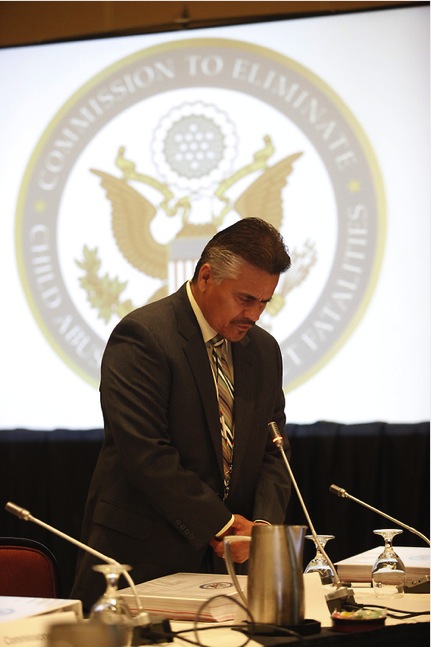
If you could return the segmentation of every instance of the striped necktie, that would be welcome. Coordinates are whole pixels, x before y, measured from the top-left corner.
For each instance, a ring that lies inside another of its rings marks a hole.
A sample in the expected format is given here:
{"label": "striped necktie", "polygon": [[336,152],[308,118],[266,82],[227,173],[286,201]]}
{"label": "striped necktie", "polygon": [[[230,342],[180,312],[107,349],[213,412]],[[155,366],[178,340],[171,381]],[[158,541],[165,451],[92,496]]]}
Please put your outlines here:
{"label": "striped necktie", "polygon": [[224,497],[226,500],[229,490],[230,477],[232,468],[234,433],[234,423],[233,418],[234,396],[233,375],[227,360],[226,347],[226,340],[220,335],[218,335],[211,340],[212,348],[212,355],[214,363],[219,405],[221,427],[224,479]]}

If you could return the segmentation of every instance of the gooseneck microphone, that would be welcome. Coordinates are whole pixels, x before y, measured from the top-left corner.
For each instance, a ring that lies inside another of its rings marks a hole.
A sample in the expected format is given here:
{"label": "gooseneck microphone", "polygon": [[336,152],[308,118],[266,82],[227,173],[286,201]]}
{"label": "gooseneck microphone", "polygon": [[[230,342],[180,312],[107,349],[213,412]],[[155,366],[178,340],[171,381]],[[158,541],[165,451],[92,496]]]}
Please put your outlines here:
{"label": "gooseneck microphone", "polygon": [[[63,539],[71,543],[98,558],[102,561],[109,564],[120,565],[117,561],[111,558],[83,543],[57,529],[42,521],[32,516],[29,511],[9,501],[5,506],[5,510],[13,514],[24,521],[30,521],[57,535]],[[143,609],[133,581],[127,570],[123,570],[122,573],[126,579],[133,593],[139,612],[139,619],[144,621],[144,613],[146,617],[148,623],[148,615]]]}
{"label": "gooseneck microphone", "polygon": [[430,541],[425,535],[413,528],[396,519],[372,506],[368,504],[363,501],[352,496],[344,489],[336,485],[332,484],[329,489],[330,492],[339,496],[343,498],[348,498],[365,507],[369,509],[379,515],[391,521],[397,525],[405,529],[418,536],[422,539],[430,546]]}
{"label": "gooseneck microphone", "polygon": [[316,545],[329,564],[334,574],[334,583],[337,589],[336,594],[327,594],[327,601],[329,607],[330,605],[330,600],[336,602],[336,600],[353,600],[353,591],[347,588],[342,584],[335,567],[320,542],[298,486],[290,465],[285,453],[283,444],[283,440],[279,432],[278,426],[275,422],[271,422],[267,425],[273,437],[273,441],[281,452],[283,459],[292,482],[303,510]]}

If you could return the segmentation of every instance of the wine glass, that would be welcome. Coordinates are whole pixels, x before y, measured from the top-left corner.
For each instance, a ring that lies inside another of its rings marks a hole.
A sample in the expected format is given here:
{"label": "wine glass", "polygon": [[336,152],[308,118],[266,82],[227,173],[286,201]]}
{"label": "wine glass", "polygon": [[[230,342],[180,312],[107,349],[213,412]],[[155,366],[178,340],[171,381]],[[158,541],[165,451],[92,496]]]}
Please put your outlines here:
{"label": "wine glass", "polygon": [[400,529],[379,529],[372,532],[383,537],[384,541],[384,549],[375,562],[372,568],[372,582],[374,591],[377,597],[382,597],[397,598],[402,597],[404,593],[405,571],[405,567],[401,559],[394,550],[392,544],[394,536],[404,532]]}
{"label": "wine glass", "polygon": [[[316,548],[316,553],[314,558],[309,562],[303,573],[318,572],[320,576],[322,584],[333,584],[335,575],[331,566],[328,562],[326,558],[322,553],[317,542],[314,539],[313,535],[306,535],[305,538],[313,541]],[[322,548],[324,548],[326,544],[329,540],[334,539],[334,535],[322,535],[318,534],[317,538]]]}
{"label": "wine glass", "polygon": [[133,634],[133,620],[129,609],[125,601],[118,592],[118,582],[120,575],[126,571],[132,570],[130,566],[118,564],[99,564],[92,567],[94,571],[102,573],[105,577],[106,583],[106,589],[103,595],[92,607],[89,616],[90,620],[99,622],[110,625],[118,625],[122,630],[123,637],[122,642],[123,647],[126,647],[132,644]]}

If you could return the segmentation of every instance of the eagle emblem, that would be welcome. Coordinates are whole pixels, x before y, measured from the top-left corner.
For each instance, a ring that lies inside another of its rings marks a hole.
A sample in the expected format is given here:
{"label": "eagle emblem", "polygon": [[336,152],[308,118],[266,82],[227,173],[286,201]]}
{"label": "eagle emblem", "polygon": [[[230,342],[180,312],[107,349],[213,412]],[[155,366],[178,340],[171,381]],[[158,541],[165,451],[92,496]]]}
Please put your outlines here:
{"label": "eagle emblem", "polygon": [[[101,170],[91,169],[92,173],[98,177],[111,206],[111,230],[119,251],[126,261],[139,272],[160,281],[160,287],[152,294],[147,303],[169,295],[168,269],[170,258],[170,246],[157,241],[152,232],[152,225],[156,218],[176,219],[177,223],[176,243],[193,239],[199,241],[199,253],[202,248],[202,240],[208,241],[222,226],[227,217],[261,217],[278,229],[282,226],[284,212],[283,205],[283,192],[302,152],[295,152],[270,165],[270,159],[274,152],[274,145],[267,134],[264,138],[264,146],[254,154],[251,162],[221,180],[207,200],[206,222],[197,222],[194,213],[196,194],[190,193],[177,197],[168,184],[138,170],[135,163],[126,157],[125,147],[120,146],[114,163],[119,171],[119,177]],[[101,262],[98,256],[98,250],[84,247],[82,259],[75,261],[84,274],[80,279],[81,286],[86,292],[90,305],[98,310],[98,316],[107,323],[114,314],[121,317],[136,307],[129,299],[122,301],[121,296],[127,286],[127,281],[100,275]],[[316,263],[316,252],[314,243],[308,239],[300,250],[291,249],[292,266],[288,273],[281,278],[277,291],[267,308],[271,316],[278,314],[284,307],[287,294],[305,280],[311,268]],[[151,194],[158,197],[150,199],[142,187],[151,188]]]}

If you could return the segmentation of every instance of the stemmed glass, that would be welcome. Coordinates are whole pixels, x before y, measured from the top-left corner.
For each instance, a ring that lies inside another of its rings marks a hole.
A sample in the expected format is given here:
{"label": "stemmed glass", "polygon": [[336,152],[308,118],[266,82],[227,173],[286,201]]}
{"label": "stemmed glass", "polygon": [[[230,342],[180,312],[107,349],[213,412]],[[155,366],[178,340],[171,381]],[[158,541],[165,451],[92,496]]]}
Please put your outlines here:
{"label": "stemmed glass", "polygon": [[405,567],[401,559],[396,553],[393,547],[392,543],[395,536],[403,532],[401,529],[379,529],[372,532],[383,537],[384,541],[384,549],[375,562],[372,568],[372,582],[374,591],[377,597],[384,597],[397,598],[402,597],[404,593],[405,573]]}
{"label": "stemmed glass", "polygon": [[[320,576],[322,584],[333,584],[335,575],[331,566],[321,551],[317,543],[312,535],[306,535],[305,538],[313,541],[316,548],[316,553],[314,557],[305,568],[304,573],[318,572]],[[326,543],[330,540],[334,539],[334,535],[322,535],[318,534],[317,538],[322,548],[325,548]]]}
{"label": "stemmed glass", "polygon": [[118,625],[122,630],[123,638],[122,643],[123,647],[126,647],[132,644],[133,634],[133,620],[129,609],[125,601],[118,592],[118,582],[120,575],[126,571],[132,570],[130,566],[118,564],[100,564],[93,566],[93,570],[101,573],[105,576],[106,584],[106,590],[100,599],[95,603],[91,609],[89,619],[111,625]]}

